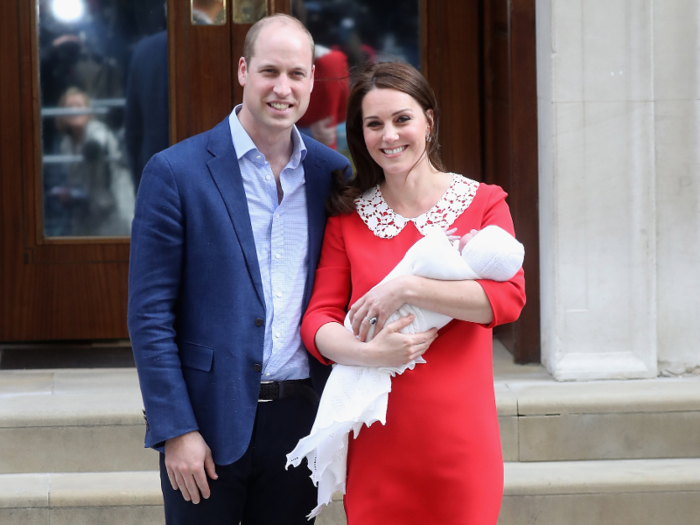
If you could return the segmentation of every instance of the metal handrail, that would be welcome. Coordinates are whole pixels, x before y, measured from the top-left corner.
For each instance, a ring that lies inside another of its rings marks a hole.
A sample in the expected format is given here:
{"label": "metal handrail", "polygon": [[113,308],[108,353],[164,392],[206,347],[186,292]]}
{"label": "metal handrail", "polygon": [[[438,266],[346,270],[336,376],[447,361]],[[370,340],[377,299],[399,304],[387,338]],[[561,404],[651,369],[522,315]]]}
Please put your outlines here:
{"label": "metal handrail", "polygon": [[[84,161],[84,156],[80,154],[44,154],[43,157],[43,164],[56,164],[75,163],[79,163]],[[111,162],[114,161],[120,161],[122,157],[113,156],[109,156],[105,159]]]}
{"label": "metal handrail", "polygon": [[111,98],[109,99],[96,99],[92,101],[92,106],[85,108],[50,107],[41,109],[41,117],[73,116],[91,114],[103,115],[108,113],[110,108],[126,107],[126,98]]}

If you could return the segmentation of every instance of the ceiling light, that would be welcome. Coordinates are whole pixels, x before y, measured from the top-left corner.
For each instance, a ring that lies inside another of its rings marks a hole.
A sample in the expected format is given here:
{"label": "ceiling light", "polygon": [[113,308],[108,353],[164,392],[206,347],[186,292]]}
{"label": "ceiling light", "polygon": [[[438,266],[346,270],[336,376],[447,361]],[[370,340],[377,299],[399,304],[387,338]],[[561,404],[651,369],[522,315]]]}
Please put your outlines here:
{"label": "ceiling light", "polygon": [[53,0],[52,5],[52,10],[55,17],[57,19],[64,22],[73,22],[77,21],[83,17],[85,9],[84,8],[84,4],[82,0]]}

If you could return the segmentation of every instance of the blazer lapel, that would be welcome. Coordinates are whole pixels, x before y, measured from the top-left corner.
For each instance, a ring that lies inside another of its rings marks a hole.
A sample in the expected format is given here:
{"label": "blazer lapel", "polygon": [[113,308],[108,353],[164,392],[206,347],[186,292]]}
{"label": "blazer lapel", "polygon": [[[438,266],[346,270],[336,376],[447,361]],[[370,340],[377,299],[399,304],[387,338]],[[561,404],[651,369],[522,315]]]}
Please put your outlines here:
{"label": "blazer lapel", "polygon": [[237,156],[232,141],[228,118],[212,130],[208,148],[214,156],[207,164],[212,177],[225,203],[231,221],[244,255],[250,276],[262,305],[265,306],[264,296],[260,271],[247,201]]}
{"label": "blazer lapel", "polygon": [[327,180],[324,180],[322,170],[318,162],[318,158],[307,145],[307,155],[304,161],[306,198],[307,202],[308,230],[308,271],[303,303],[304,311],[308,304],[312,288],[326,224],[327,216],[325,208],[325,200],[330,179],[329,174],[325,174]]}

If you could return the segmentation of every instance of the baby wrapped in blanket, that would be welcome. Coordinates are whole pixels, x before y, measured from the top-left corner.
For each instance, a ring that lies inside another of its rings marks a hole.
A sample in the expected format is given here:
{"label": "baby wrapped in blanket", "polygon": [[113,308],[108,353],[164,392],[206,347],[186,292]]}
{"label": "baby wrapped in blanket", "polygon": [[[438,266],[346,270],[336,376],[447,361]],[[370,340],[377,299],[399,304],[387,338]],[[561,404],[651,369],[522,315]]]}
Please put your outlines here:
{"label": "baby wrapped in blanket", "polygon": [[[330,503],[334,491],[345,492],[348,437],[351,429],[357,437],[363,425],[369,426],[377,420],[385,425],[388,397],[391,387],[391,377],[426,361],[420,357],[400,367],[370,367],[335,365],[325,387],[310,435],[302,439],[288,457],[287,465],[298,466],[303,458],[307,458],[312,480],[318,487],[318,504],[308,517],[317,516],[324,505]],[[497,281],[506,281],[513,277],[521,267],[524,255],[524,247],[506,231],[491,224],[480,231],[465,236],[459,243],[452,243],[445,232],[438,228],[431,229],[409,249],[403,259],[379,284],[404,275],[412,275],[441,280],[487,279]],[[404,305],[387,319],[386,325],[411,314],[416,318],[400,332],[411,334],[445,326],[453,318],[408,304]],[[344,326],[352,332],[349,316],[346,316]],[[373,337],[374,326],[370,326],[367,341]]]}

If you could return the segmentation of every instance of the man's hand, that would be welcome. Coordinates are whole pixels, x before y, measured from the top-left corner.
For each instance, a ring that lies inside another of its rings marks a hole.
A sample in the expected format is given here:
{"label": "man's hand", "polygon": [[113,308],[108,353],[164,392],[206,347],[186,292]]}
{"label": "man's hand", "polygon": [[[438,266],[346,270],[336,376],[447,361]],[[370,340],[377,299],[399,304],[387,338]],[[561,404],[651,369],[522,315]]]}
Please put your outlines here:
{"label": "man's hand", "polygon": [[333,123],[333,117],[329,116],[312,124],[309,126],[311,130],[313,138],[325,145],[331,147],[335,143],[337,134],[336,127]]}
{"label": "man's hand", "polygon": [[165,444],[165,464],[169,480],[174,490],[180,490],[185,500],[198,504],[200,500],[200,491],[203,498],[207,499],[211,496],[207,480],[207,474],[212,479],[218,479],[211,451],[198,431],[193,431],[171,439],[168,439]]}

